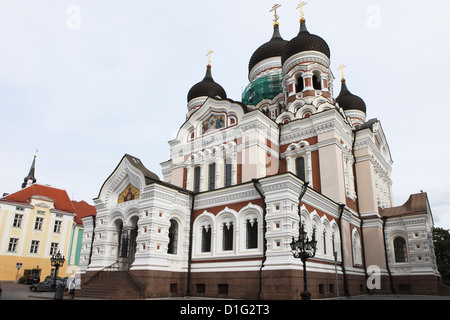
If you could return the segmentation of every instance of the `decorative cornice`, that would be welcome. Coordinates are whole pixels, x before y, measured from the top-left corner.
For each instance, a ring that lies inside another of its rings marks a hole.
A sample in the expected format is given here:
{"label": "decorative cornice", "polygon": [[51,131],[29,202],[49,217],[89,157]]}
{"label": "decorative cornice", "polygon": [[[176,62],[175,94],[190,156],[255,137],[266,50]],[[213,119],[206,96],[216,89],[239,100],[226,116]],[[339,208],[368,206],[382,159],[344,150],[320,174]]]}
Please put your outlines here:
{"label": "decorative cornice", "polygon": [[321,53],[314,51],[304,51],[306,52],[301,52],[294,55],[287,60],[283,65],[283,73],[289,77],[288,73],[291,73],[294,67],[309,62],[317,63],[328,68],[330,64],[330,59],[325,55]]}

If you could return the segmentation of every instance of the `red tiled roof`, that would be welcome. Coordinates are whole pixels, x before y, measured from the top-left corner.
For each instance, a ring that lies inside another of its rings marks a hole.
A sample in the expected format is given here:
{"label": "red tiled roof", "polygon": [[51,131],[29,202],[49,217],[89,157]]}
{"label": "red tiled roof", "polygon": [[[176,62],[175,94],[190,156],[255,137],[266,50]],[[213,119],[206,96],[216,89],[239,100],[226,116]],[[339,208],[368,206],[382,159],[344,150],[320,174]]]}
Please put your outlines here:
{"label": "red tiled roof", "polygon": [[83,201],[72,201],[72,203],[76,211],[76,216],[73,220],[78,224],[82,225],[83,224],[81,218],[83,218],[87,216],[94,216],[96,215],[96,211],[95,206],[89,205],[87,202]]}
{"label": "red tiled roof", "polygon": [[383,209],[380,216],[384,217],[394,217],[406,215],[417,214],[426,214],[428,210],[428,200],[426,191],[421,193],[415,194],[410,195],[409,199],[401,206]]}
{"label": "red tiled roof", "polygon": [[13,202],[29,204],[32,196],[42,196],[50,198],[54,201],[54,208],[60,210],[74,213],[75,209],[70,199],[65,190],[59,189],[53,187],[36,184],[33,185],[11,194],[4,197],[0,200],[5,200]]}

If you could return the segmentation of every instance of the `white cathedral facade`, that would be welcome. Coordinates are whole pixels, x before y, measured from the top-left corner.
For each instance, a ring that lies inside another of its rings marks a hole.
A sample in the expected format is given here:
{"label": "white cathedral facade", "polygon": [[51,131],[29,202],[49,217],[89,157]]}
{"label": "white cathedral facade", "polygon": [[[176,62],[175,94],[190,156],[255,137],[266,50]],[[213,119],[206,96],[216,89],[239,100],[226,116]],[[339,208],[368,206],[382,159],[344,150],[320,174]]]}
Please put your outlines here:
{"label": "white cathedral facade", "polygon": [[83,218],[84,234],[80,273],[84,281],[109,268],[128,271],[143,286],[146,297],[191,296],[249,299],[299,299],[303,286],[303,263],[292,255],[290,243],[299,236],[299,226],[303,224],[309,238],[318,241],[315,256],[307,261],[308,288],[313,298],[330,297],[347,294],[406,292],[437,295],[440,276],[437,270],[432,239],[433,220],[426,193],[414,194],[403,206],[393,207],[391,171],[392,161],[387,140],[379,119],[366,119],[366,106],[363,100],[349,91],[345,79],[341,80],[340,94],[335,94],[328,44],[320,37],[310,33],[303,18],[298,35],[289,41],[280,37],[279,24],[275,23],[272,38],[256,50],[249,62],[249,84],[240,102],[228,99],[225,90],[213,80],[211,66],[207,66],[205,78],[188,92],[186,123],[181,125],[176,138],[169,142],[171,158],[162,164],[162,178],[150,172],[138,158],[125,154],[103,185],[95,202],[98,216]]}

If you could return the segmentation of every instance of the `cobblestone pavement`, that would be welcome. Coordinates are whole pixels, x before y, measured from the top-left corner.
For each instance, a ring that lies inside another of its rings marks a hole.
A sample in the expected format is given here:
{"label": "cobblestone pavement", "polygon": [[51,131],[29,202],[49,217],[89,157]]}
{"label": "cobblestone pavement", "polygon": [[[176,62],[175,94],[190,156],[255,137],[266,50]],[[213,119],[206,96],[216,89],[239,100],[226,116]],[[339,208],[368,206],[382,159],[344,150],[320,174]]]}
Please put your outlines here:
{"label": "cobblestone pavement", "polygon": [[[29,290],[29,285],[21,284],[14,282],[4,282],[0,282],[2,289],[2,294],[0,300],[54,300],[54,292],[33,292]],[[76,300],[93,300],[95,299],[90,299],[76,298]],[[63,299],[67,299],[66,291]]]}
{"label": "cobblestone pavement", "polygon": [[[54,292],[33,292],[29,290],[29,285],[21,284],[14,282],[0,282],[3,291],[0,300],[41,300],[45,299],[50,300],[54,300]],[[361,295],[363,296],[344,297],[340,297],[339,300],[347,301],[350,300],[450,300],[450,296],[438,296],[416,295]],[[207,298],[189,297],[179,297],[177,298],[170,298],[148,299],[151,300],[211,300]],[[99,300],[97,299],[93,299],[77,297],[75,293],[75,300]],[[325,300],[338,300],[335,298],[331,299],[322,299]],[[67,299],[66,292],[64,298]]]}

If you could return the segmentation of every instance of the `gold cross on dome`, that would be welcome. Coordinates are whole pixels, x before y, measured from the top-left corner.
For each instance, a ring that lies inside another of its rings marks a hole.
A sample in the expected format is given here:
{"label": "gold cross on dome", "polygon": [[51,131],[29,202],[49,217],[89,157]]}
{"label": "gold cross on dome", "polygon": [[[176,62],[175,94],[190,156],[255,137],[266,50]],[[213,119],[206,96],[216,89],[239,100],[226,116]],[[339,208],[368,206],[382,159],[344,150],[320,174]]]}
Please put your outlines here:
{"label": "gold cross on dome", "polygon": [[270,11],[270,12],[274,12],[274,16],[275,18],[274,20],[275,24],[278,24],[279,15],[278,17],[277,12],[276,10],[282,6],[279,4],[274,4],[274,5]]}
{"label": "gold cross on dome", "polygon": [[211,54],[214,52],[211,50],[205,55],[208,56],[208,64],[211,64]]}
{"label": "gold cross on dome", "polygon": [[343,69],[347,67],[348,66],[342,65],[341,65],[336,69],[341,71],[341,75],[343,79],[344,77]]}
{"label": "gold cross on dome", "polygon": [[304,6],[308,3],[304,2],[300,2],[297,8],[295,9],[300,9],[301,18],[305,17],[304,16],[303,10],[303,6]]}

